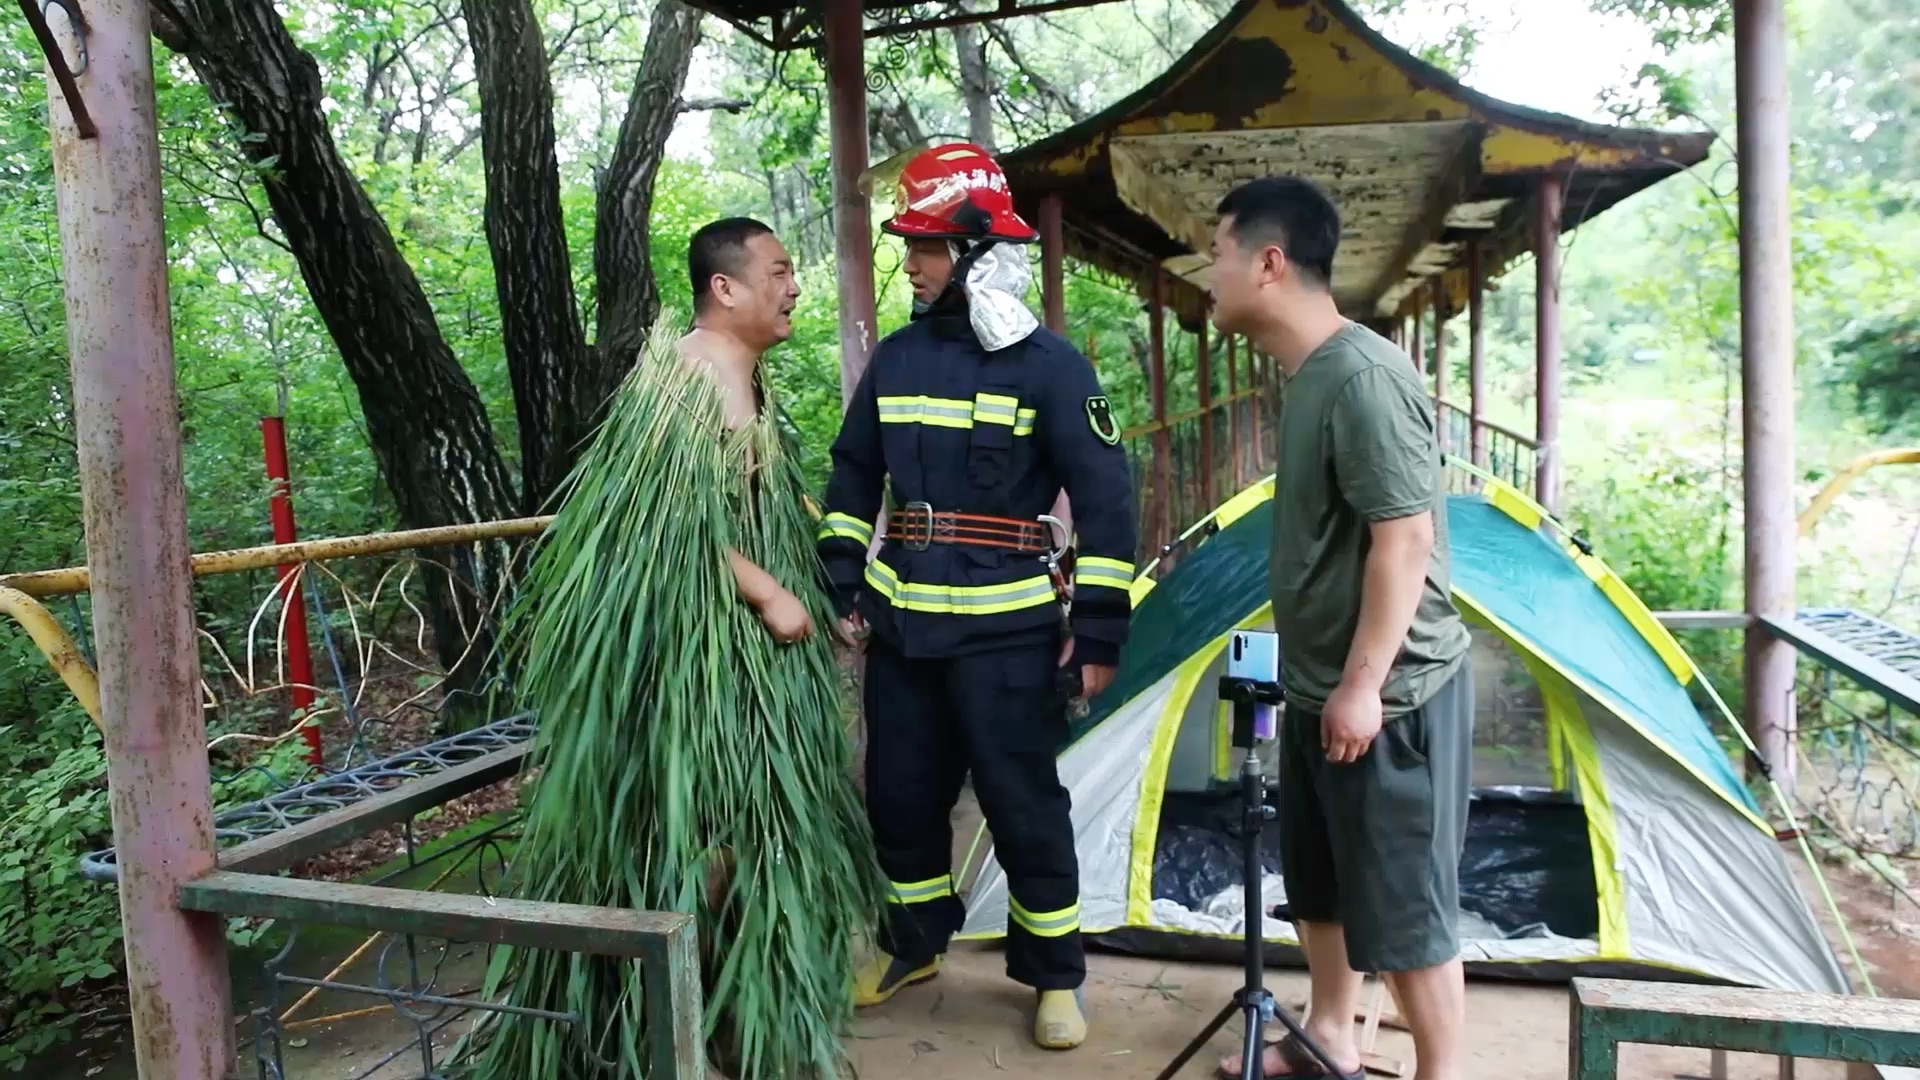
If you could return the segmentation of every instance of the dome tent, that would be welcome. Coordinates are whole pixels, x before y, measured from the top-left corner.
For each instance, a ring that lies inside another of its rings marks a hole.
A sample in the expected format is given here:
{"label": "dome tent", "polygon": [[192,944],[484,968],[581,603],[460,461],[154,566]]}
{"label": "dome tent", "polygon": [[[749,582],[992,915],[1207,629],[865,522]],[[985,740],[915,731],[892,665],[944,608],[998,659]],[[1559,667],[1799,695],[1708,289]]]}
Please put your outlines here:
{"label": "dome tent", "polygon": [[[1847,992],[1847,978],[1796,886],[1773,829],[1697,710],[1687,688],[1704,680],[1692,661],[1617,575],[1559,528],[1526,495],[1489,478],[1482,493],[1451,495],[1447,505],[1454,599],[1473,630],[1476,707],[1473,798],[1461,878],[1461,938],[1470,974],[1558,980],[1578,974],[1702,980],[1781,989]],[[1191,533],[1200,540],[1163,579],[1136,581],[1134,628],[1115,683],[1074,728],[1059,756],[1061,779],[1071,792],[1082,889],[1079,918],[1091,945],[1167,957],[1236,957],[1243,928],[1237,826],[1239,751],[1230,745],[1230,715],[1215,693],[1230,630],[1273,628],[1267,586],[1272,478],[1232,497]],[[997,938],[1005,932],[1007,884],[990,849],[970,889],[963,939]],[[1299,962],[1292,926],[1265,916],[1263,930],[1272,959]],[[1275,829],[1268,829],[1263,857],[1265,908],[1283,899]]]}

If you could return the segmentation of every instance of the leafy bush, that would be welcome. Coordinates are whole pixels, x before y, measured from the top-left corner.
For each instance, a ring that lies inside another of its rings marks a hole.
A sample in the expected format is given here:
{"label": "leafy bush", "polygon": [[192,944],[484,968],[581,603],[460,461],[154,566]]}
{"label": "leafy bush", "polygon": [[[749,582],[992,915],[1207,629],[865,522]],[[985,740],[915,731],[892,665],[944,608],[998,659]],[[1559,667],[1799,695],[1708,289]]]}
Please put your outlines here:
{"label": "leafy bush", "polygon": [[[81,856],[112,845],[105,753],[100,733],[62,685],[48,676],[44,661],[23,634],[0,632],[0,686],[7,689],[6,715],[32,719],[0,726],[0,774],[10,779],[0,786],[0,968],[8,976],[0,988],[0,1068],[21,1072],[32,1058],[67,1038],[90,1011],[122,1012],[112,1003],[124,989],[124,961],[116,890],[80,877]],[[221,808],[260,797],[271,781],[257,769],[215,786],[216,804]],[[250,759],[283,776],[298,776],[302,743],[294,738]],[[250,933],[237,919],[229,927],[230,941],[245,945]],[[216,764],[216,780],[234,766]]]}
{"label": "leafy bush", "polygon": [[[1593,544],[1595,550],[1653,610],[1711,610],[1725,607],[1738,575],[1737,547],[1739,534],[1732,497],[1735,479],[1726,476],[1710,454],[1688,455],[1675,450],[1651,447],[1638,455],[1612,455],[1570,479],[1567,520]],[[1744,658],[1739,634],[1710,630],[1675,634],[1737,717],[1740,713]]]}

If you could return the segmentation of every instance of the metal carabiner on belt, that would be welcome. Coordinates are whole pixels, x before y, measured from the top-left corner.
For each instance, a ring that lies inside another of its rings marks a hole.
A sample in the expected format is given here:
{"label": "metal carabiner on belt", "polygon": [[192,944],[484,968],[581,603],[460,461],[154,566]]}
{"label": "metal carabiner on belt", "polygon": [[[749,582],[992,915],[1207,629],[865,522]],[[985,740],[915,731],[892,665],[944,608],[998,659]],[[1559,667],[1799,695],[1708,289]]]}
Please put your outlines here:
{"label": "metal carabiner on belt", "polygon": [[1061,561],[1070,545],[1070,534],[1064,522],[1051,515],[1040,515],[1038,520],[1048,527],[1050,544],[1048,552],[1040,557],[1047,569],[1062,608],[1063,617],[1070,616],[1071,593],[1061,567]]}

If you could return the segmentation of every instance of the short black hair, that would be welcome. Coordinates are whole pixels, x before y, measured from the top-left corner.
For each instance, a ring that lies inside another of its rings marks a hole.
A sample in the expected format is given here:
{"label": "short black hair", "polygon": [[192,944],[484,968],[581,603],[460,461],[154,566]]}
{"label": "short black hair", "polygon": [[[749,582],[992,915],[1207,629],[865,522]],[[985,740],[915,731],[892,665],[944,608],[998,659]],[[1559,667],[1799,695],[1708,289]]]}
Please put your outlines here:
{"label": "short black hair", "polygon": [[703,310],[710,293],[711,280],[716,273],[738,277],[746,264],[746,246],[754,237],[774,232],[768,225],[749,217],[730,217],[711,222],[697,229],[689,241],[688,263],[694,310]]}
{"label": "short black hair", "polygon": [[1279,246],[1307,279],[1323,287],[1330,285],[1334,258],[1342,230],[1338,210],[1326,193],[1311,181],[1298,176],[1284,175],[1254,179],[1235,188],[1223,198],[1216,211],[1222,219],[1232,216],[1231,234],[1241,247],[1256,248],[1271,244]]}

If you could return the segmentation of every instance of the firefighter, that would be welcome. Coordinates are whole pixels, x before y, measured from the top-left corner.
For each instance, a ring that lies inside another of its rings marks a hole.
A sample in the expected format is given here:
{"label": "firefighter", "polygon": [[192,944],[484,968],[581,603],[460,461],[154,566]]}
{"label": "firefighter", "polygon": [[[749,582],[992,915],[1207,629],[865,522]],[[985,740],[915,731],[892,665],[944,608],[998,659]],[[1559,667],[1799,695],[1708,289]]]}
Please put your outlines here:
{"label": "firefighter", "polygon": [[[899,177],[895,216],[882,227],[907,242],[905,269],[916,290],[912,321],[877,344],[835,440],[819,549],[846,637],[866,636],[867,805],[881,864],[894,889],[879,955],[857,975],[856,1000],[869,1006],[934,975],[965,914],[952,879],[950,814],[969,771],[1010,888],[1006,973],[1037,992],[1033,1037],[1043,1048],[1070,1049],[1084,1041],[1087,1026],[1080,991],[1085,972],[1069,794],[1058,778],[1055,756],[1067,737],[1070,699],[1094,697],[1111,682],[1128,629],[1137,527],[1129,467],[1111,409],[1088,359],[1038,322],[1022,301],[1031,279],[1025,248],[1038,234],[1014,212],[1004,173],[984,150],[966,143],[927,149]],[[1072,504],[1078,543],[1048,513],[1063,489]],[[881,522],[883,541],[868,554]]]}

